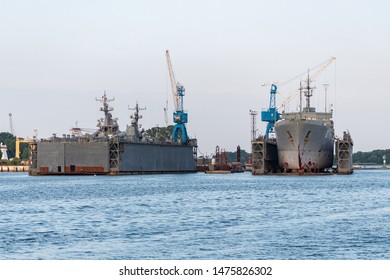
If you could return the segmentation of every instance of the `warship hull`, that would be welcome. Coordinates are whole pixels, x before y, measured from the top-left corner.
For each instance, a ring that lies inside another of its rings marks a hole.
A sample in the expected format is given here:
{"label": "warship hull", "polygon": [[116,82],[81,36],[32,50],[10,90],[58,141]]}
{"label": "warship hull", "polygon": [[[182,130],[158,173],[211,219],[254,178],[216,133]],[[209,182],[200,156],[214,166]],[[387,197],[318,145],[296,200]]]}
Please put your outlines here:
{"label": "warship hull", "polygon": [[29,175],[105,175],[130,174],[181,173],[196,172],[196,163],[194,159],[195,146],[186,145],[136,143],[117,141],[91,142],[43,141],[36,144],[33,148],[32,161]]}
{"label": "warship hull", "polygon": [[278,157],[279,165],[283,170],[296,171],[305,171],[310,172],[323,171],[324,169],[331,168],[333,164],[334,144],[334,133],[332,125],[327,125],[323,120],[309,119],[302,119],[282,119],[275,124],[275,131],[277,143]]}

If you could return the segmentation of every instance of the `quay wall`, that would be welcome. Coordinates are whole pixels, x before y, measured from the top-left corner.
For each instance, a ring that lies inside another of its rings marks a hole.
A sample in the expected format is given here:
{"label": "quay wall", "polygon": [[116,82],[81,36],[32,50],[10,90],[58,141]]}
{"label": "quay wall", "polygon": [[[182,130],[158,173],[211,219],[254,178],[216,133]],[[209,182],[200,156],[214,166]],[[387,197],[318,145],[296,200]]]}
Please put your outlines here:
{"label": "quay wall", "polygon": [[25,166],[21,165],[22,166],[0,166],[0,172],[28,172],[29,170],[29,166]]}

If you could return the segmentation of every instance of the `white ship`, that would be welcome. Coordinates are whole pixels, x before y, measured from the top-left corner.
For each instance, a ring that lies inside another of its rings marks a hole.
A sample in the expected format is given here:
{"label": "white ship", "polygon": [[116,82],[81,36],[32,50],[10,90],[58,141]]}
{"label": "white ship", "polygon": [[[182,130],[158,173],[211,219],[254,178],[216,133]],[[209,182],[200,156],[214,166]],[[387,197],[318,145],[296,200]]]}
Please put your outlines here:
{"label": "white ship", "polygon": [[[310,80],[308,76],[307,82],[305,87],[300,86],[300,111],[291,113],[282,113],[282,119],[276,122],[274,128],[277,142],[278,158],[279,164],[282,169],[287,172],[322,172],[332,167],[334,154],[334,130],[332,116],[332,112],[316,112],[315,108],[310,106],[310,98],[313,93],[313,89],[310,85]],[[306,98],[306,106],[302,108],[302,93]]]}

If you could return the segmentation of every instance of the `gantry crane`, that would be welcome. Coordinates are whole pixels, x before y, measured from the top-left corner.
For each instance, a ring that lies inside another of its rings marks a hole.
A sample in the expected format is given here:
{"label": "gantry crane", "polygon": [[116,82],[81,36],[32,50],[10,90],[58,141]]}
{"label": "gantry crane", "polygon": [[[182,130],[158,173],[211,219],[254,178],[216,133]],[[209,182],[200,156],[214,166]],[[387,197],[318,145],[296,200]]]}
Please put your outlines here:
{"label": "gantry crane", "polygon": [[173,120],[175,124],[173,128],[172,137],[174,143],[185,144],[189,142],[189,138],[187,132],[185,124],[188,122],[188,114],[184,112],[183,107],[183,98],[185,94],[185,90],[184,86],[176,81],[174,74],[173,69],[170,58],[169,52],[170,51],[166,50],[166,57],[169,73],[172,90],[175,110],[173,114]]}
{"label": "gantry crane", "polygon": [[28,143],[29,145],[35,141],[32,139],[23,139],[16,137],[15,146],[16,144],[15,151],[15,158],[20,159],[20,143]]}

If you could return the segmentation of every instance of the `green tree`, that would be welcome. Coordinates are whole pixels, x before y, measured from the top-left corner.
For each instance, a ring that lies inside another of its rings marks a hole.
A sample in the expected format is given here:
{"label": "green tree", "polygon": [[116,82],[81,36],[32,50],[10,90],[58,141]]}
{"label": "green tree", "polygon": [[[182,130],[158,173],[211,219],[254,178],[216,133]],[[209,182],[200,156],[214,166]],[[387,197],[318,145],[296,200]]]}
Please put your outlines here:
{"label": "green tree", "polygon": [[163,142],[171,141],[171,136],[173,131],[173,127],[174,126],[170,125],[167,127],[154,127],[147,130],[146,129],[145,135],[149,138],[153,139],[155,141],[160,142],[164,143]]}
{"label": "green tree", "polygon": [[[7,147],[7,151],[8,159],[10,159],[15,158],[16,148],[16,137],[10,133],[6,132],[0,132],[0,142],[6,145]],[[26,143],[21,143],[20,146],[20,154],[21,160],[28,160],[29,158],[29,145]]]}
{"label": "green tree", "polygon": [[11,133],[5,132],[1,132],[0,135],[0,142],[6,145],[7,147],[7,154],[9,159],[15,157],[15,144],[16,138]]}
{"label": "green tree", "polygon": [[[241,157],[240,160],[241,163],[245,163],[251,155],[251,153],[247,153],[246,151],[242,149],[240,152]],[[227,156],[228,162],[236,162],[237,160],[237,151],[233,152],[227,152]]]}
{"label": "green tree", "polygon": [[359,151],[353,154],[353,162],[356,164],[377,164],[381,165],[383,162],[383,156],[385,155],[388,161],[390,161],[390,149],[385,149],[387,150],[374,150],[370,152],[363,152]]}

